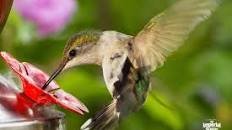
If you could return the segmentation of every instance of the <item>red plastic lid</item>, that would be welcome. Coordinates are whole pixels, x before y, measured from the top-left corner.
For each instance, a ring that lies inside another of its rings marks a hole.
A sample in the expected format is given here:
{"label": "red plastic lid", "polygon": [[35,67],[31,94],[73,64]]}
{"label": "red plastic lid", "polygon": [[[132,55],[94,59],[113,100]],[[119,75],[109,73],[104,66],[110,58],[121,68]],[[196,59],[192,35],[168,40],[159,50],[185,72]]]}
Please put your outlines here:
{"label": "red plastic lid", "polygon": [[22,63],[18,61],[6,52],[0,52],[1,57],[2,57],[7,64],[17,75],[21,80],[23,88],[23,92],[22,93],[24,94],[38,105],[47,105],[56,104],[64,108],[72,111],[79,114],[83,115],[85,113],[83,112],[88,112],[88,110],[86,106],[80,101],[76,98],[70,94],[61,89],[60,88],[57,83],[53,81],[49,85],[46,89],[46,90],[41,89],[44,83],[48,80],[49,76],[45,73],[39,69],[29,63],[23,62]]}

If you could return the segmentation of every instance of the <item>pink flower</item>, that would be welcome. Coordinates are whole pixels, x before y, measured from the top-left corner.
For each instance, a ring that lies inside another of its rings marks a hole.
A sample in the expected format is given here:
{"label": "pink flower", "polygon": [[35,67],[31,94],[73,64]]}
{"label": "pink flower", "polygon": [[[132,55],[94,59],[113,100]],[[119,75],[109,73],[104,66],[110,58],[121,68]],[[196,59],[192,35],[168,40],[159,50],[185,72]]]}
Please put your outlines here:
{"label": "pink flower", "polygon": [[62,30],[64,27],[69,21],[76,9],[76,5],[75,0],[14,0],[15,8],[18,12],[21,15],[27,20],[35,24],[37,28],[38,34],[41,36],[46,36],[50,34],[55,33]]}

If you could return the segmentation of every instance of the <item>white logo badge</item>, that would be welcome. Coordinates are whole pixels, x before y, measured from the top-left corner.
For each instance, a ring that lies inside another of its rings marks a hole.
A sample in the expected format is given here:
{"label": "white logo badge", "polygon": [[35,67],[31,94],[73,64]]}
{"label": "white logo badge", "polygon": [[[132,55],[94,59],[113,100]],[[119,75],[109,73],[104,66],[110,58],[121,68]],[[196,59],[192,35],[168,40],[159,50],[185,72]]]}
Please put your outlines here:
{"label": "white logo badge", "polygon": [[207,130],[219,130],[220,127],[221,129],[221,123],[216,121],[216,119],[209,119],[208,121],[204,122],[203,121],[203,125],[202,123],[204,129]]}

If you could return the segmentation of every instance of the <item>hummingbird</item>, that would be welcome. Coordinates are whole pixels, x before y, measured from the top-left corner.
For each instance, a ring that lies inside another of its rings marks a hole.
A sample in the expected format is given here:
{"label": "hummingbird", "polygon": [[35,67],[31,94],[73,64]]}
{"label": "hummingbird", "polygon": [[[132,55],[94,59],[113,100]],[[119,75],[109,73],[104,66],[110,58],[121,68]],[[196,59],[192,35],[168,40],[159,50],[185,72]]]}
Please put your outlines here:
{"label": "hummingbird", "polygon": [[209,17],[219,4],[219,0],[179,0],[167,9],[150,20],[139,33],[134,36],[125,34],[115,31],[86,31],[77,33],[70,37],[65,46],[62,59],[56,70],[52,74],[43,87],[44,90],[56,76],[66,69],[85,64],[95,64],[102,67],[104,80],[107,88],[112,98],[112,102],[101,110],[95,115],[84,123],[81,127],[82,130],[87,130],[91,129],[96,130],[101,130],[114,129],[118,124],[118,122],[129,114],[137,111],[141,108],[145,101],[151,85],[150,77],[152,72],[163,65],[167,57],[171,55],[171,53],[177,50],[184,42],[197,25]]}

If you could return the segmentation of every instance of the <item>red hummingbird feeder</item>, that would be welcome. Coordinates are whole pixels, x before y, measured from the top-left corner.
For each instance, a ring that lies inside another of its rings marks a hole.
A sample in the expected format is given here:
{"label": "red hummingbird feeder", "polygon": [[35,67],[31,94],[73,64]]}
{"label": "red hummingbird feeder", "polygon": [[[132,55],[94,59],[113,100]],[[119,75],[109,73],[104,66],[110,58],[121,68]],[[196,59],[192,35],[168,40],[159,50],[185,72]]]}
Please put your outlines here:
{"label": "red hummingbird feeder", "polygon": [[[6,52],[0,52],[0,54],[3,59],[7,64],[19,78],[21,80],[22,86],[22,90],[20,91],[15,90],[17,89],[11,88],[1,88],[0,91],[1,96],[4,97],[3,94],[7,97],[11,96],[12,98],[7,98],[8,99],[0,98],[5,105],[9,105],[16,111],[27,115],[34,116],[35,112],[33,111],[37,108],[45,106],[50,106],[54,104],[58,105],[65,109],[69,110],[78,114],[82,115],[85,113],[83,112],[88,112],[88,110],[86,106],[76,98],[70,94],[61,89],[55,81],[51,82],[49,86],[44,90],[41,88],[46,81],[47,81],[49,77],[48,75],[29,63],[23,62],[22,63],[18,61]],[[16,98],[17,100],[12,100],[12,103],[10,100],[13,98],[14,99]]]}
{"label": "red hummingbird feeder", "polygon": [[[12,79],[10,77],[9,79],[1,75],[0,76],[0,129],[28,130],[65,130],[65,117],[63,113],[53,108],[53,104],[56,104],[64,108],[79,114],[83,114],[89,110],[77,99],[73,96],[60,89],[58,85],[54,82],[51,83],[46,90],[41,89],[41,85],[44,84],[48,77],[45,73],[40,70],[32,65],[28,63],[21,63],[5,52],[0,52],[0,56],[15,73],[21,81],[22,85],[21,89],[16,85],[11,83]],[[0,34],[5,24],[11,8],[13,0],[0,0]]]}

